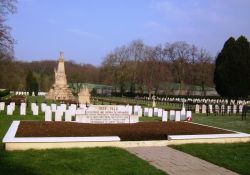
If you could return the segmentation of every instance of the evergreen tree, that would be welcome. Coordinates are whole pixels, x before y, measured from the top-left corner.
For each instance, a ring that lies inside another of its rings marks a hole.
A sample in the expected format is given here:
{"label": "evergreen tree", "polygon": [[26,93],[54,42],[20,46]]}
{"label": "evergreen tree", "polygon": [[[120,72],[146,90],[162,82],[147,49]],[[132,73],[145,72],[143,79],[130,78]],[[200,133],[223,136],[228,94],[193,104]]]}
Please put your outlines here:
{"label": "evergreen tree", "polygon": [[32,92],[34,92],[37,97],[38,93],[38,89],[39,89],[37,80],[36,79],[31,71],[29,71],[26,77],[26,91],[28,91],[30,96],[32,95]]}
{"label": "evergreen tree", "polygon": [[236,40],[231,36],[225,43],[223,48],[216,58],[214,75],[214,79],[215,87],[218,93],[223,97],[230,98],[228,99],[234,98],[238,99],[240,97],[244,98],[250,96],[250,44],[247,39],[243,35]]}

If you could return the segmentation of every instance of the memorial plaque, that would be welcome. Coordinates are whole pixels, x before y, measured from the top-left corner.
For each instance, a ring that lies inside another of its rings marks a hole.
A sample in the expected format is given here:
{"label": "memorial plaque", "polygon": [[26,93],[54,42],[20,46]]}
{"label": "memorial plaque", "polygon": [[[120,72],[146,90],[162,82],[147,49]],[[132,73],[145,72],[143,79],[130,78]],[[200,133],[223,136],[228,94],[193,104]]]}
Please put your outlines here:
{"label": "memorial plaque", "polygon": [[129,115],[129,112],[125,106],[107,105],[91,105],[85,112],[85,114],[76,114],[78,119],[79,117],[83,123],[104,123],[102,124],[109,123],[134,123],[138,122],[138,116],[134,115]]}

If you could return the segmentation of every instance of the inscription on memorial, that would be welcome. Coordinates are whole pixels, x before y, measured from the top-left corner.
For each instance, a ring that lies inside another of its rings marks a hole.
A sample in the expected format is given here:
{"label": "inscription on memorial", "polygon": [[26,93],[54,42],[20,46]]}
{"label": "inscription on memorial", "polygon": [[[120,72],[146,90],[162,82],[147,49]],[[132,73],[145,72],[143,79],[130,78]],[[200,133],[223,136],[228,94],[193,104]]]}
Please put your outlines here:
{"label": "inscription on memorial", "polygon": [[86,123],[133,123],[138,122],[137,120],[138,116],[135,116],[129,115],[128,108],[127,110],[126,106],[119,106],[109,105],[105,106],[93,105],[88,108],[85,113],[77,116],[81,122]]}

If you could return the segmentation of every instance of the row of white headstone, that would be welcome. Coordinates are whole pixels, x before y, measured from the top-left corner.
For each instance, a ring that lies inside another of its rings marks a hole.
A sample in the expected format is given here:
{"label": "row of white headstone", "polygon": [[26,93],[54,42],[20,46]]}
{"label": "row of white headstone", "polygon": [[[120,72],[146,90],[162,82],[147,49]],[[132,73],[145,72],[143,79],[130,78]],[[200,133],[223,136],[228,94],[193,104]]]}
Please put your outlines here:
{"label": "row of white headstone", "polygon": [[[192,112],[190,111],[181,110],[181,111],[170,110],[169,113],[169,120],[174,121],[181,121],[190,120],[192,117]],[[157,117],[161,117],[163,122],[168,120],[168,111],[162,110],[164,109],[154,108],[144,108],[144,116],[149,117],[153,117],[153,116]]]}
{"label": "row of white headstone", "polygon": [[[214,105],[210,104],[209,103],[208,108],[207,110],[207,105],[203,104],[202,105],[196,104],[195,107],[195,113],[199,113],[206,114],[207,112],[212,113],[214,113],[214,111],[218,113],[225,113],[225,112],[229,114],[231,113],[236,114],[237,112],[237,105],[232,105],[234,106],[229,105],[225,106],[227,105],[221,105],[221,107],[218,105],[212,106]],[[238,110],[239,113],[242,113],[243,107],[243,105],[239,105]],[[225,110],[226,108],[226,112]]]}
{"label": "row of white headstone", "polygon": [[[23,95],[28,96],[29,94],[29,92],[23,91],[15,91],[14,94],[17,95]],[[38,92],[38,96],[45,96],[46,94],[46,92]],[[36,93],[32,92],[32,96],[35,96],[35,94]]]}
{"label": "row of white headstone", "polygon": [[[72,121],[76,114],[84,112],[87,108],[85,104],[80,104],[80,109],[79,107],[78,109],[76,104],[71,104],[69,107],[65,104],[59,104],[61,105],[54,104],[48,105],[44,103],[41,103],[41,111],[45,113],[45,121],[63,121],[63,116],[65,116],[64,119],[66,121]],[[139,117],[143,116],[150,117],[156,116],[162,118],[162,121],[168,121],[168,111],[166,111],[160,108],[144,108],[144,110],[141,106],[135,105],[137,106],[129,106],[129,105],[125,107],[128,109],[128,112],[131,116],[131,114],[138,115]],[[169,120],[174,121],[181,121],[186,120],[192,117],[192,115],[191,111],[187,111],[183,110],[179,111],[170,110],[169,113]],[[7,106],[7,115],[13,115],[13,111],[15,110],[15,104],[16,103],[12,102]],[[38,115],[39,113],[39,106],[35,103],[31,103],[31,110],[33,115]],[[20,110],[20,115],[26,115],[26,103],[21,103]],[[5,107],[5,103],[1,101],[0,106],[0,111],[3,111]],[[54,120],[53,119],[53,113],[55,113],[55,117]],[[77,117],[76,120],[77,122]]]}
{"label": "row of white headstone", "polygon": [[[7,115],[13,115],[13,113],[15,110],[15,104],[16,103],[12,102],[10,104],[6,106],[7,111]],[[38,115],[39,113],[39,108],[35,103],[31,103],[31,110],[33,115]],[[21,103],[20,108],[20,115],[26,115],[26,110],[27,106],[26,103]],[[5,109],[5,104],[4,102],[0,102],[0,111],[4,111]]]}
{"label": "row of white headstone", "polygon": [[[159,97],[154,98],[158,101],[165,102],[179,102],[177,103],[183,102],[200,103],[204,103],[209,104],[207,103],[216,104],[228,104],[228,100],[226,99],[222,99],[200,98],[188,98],[172,97],[167,97],[163,98]],[[250,102],[250,101],[242,100],[232,100],[231,99],[230,104],[235,105],[233,104],[244,105]],[[148,100],[152,100],[152,98],[146,97],[137,97],[137,99]]]}

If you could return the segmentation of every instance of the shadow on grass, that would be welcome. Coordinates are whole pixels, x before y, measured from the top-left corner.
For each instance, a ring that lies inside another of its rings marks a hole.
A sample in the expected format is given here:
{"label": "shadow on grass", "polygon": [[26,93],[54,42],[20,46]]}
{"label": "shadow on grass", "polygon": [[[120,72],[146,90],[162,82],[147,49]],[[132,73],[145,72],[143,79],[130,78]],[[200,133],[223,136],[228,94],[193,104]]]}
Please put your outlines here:
{"label": "shadow on grass", "polygon": [[[24,163],[22,163],[22,160],[13,160],[10,155],[10,154],[14,154],[13,153],[0,150],[0,174],[3,175],[14,175],[18,174],[27,175],[38,175],[38,174],[34,172],[35,171],[28,166],[29,165],[24,165]],[[27,158],[28,160],[28,157]]]}

